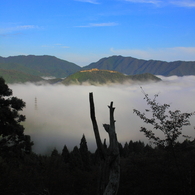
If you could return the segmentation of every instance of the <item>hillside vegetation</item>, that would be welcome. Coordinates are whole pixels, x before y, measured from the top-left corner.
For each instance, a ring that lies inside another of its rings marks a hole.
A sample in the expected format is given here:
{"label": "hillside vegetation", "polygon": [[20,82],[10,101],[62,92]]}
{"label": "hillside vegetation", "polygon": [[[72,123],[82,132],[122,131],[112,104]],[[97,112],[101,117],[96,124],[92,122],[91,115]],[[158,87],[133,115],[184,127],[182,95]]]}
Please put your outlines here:
{"label": "hillside vegetation", "polygon": [[37,76],[52,76],[60,78],[62,78],[74,73],[80,70],[82,68],[77,65],[73,63],[63,60],[57,58],[53,56],[46,56],[48,55],[40,56],[29,55],[27,56],[15,56],[6,58],[0,57],[0,68],[2,69],[15,70],[30,74]]}
{"label": "hillside vegetation", "polygon": [[116,56],[110,56],[112,57],[103,58],[96,62],[92,63],[89,65],[84,67],[83,69],[89,69],[96,68],[101,69],[118,71],[125,74],[129,75],[133,75],[145,73],[151,73],[149,74],[168,76],[175,75],[179,76],[190,75],[195,75],[195,62],[193,61],[189,62],[181,61],[168,62],[155,60],[142,60],[130,57]]}
{"label": "hillside vegetation", "polygon": [[135,75],[131,76],[127,76],[119,72],[115,71],[103,70],[96,69],[92,69],[90,70],[83,70],[69,76],[62,81],[63,84],[68,85],[74,84],[76,85],[87,84],[96,85],[100,84],[101,85],[106,84],[117,83],[122,84],[126,82],[143,81],[141,82],[154,81],[158,81],[162,80],[153,75],[146,73],[148,74]]}
{"label": "hillside vegetation", "polygon": [[25,73],[13,70],[8,70],[0,69],[0,77],[3,77],[7,84],[8,83],[18,83],[33,82],[37,82],[44,81],[44,79],[40,78],[42,77],[32,75],[30,74]]}
{"label": "hillside vegetation", "polygon": [[[64,147],[62,151],[53,150],[50,155],[39,155],[35,153],[31,153],[22,157],[20,156],[10,156],[9,160],[0,159],[1,177],[0,176],[1,195],[13,195],[18,194],[33,195],[31,194],[44,195],[52,194],[59,195],[76,195],[80,194],[85,195],[90,195],[97,194],[97,188],[99,180],[99,164],[101,163],[98,151],[96,150],[93,154],[88,150],[87,141],[84,146],[78,143],[79,147],[75,146],[73,150],[69,150],[64,142]],[[195,192],[195,180],[193,179],[195,176],[194,166],[195,160],[195,141],[184,141],[183,143],[179,143],[175,146],[177,162],[175,163],[173,155],[171,155],[170,150],[158,147],[154,148],[139,141],[133,141],[131,140],[123,145],[119,143],[120,154],[121,158],[121,174],[118,195],[149,195],[153,194],[168,195],[182,195],[180,194],[193,195]]]}

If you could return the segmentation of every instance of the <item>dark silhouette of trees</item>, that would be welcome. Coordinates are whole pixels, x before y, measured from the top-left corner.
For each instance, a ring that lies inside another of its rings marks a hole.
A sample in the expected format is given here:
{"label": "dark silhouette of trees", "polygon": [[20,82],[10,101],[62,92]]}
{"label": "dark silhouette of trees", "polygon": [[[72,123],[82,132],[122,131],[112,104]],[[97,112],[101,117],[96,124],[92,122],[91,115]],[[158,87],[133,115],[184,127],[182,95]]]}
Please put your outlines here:
{"label": "dark silhouette of trees", "polygon": [[25,116],[19,113],[19,111],[22,111],[25,106],[25,102],[22,101],[22,100],[12,96],[12,91],[5,82],[5,81],[1,76],[0,79],[0,155],[5,156],[5,155],[9,156],[12,152],[12,155],[17,155],[22,151],[29,153],[31,152],[31,147],[33,143],[31,142],[30,137],[31,136],[25,135],[24,134],[24,128],[21,124],[21,122],[25,121]]}
{"label": "dark silhouette of trees", "polygon": [[[76,147],[74,150],[74,156],[70,151],[69,162],[65,162],[61,152],[56,149],[53,150],[53,154],[48,156],[31,153],[18,161],[14,158],[13,161],[6,161],[0,157],[0,191],[2,195],[13,195],[17,194],[22,195],[33,195],[31,194],[44,195],[52,194],[59,195],[74,195],[83,194],[87,195],[96,194],[99,172],[100,161],[91,161],[91,170],[84,170],[84,166],[80,152],[80,148]],[[121,168],[120,175],[120,187],[118,190],[118,195],[126,195],[133,194],[142,195],[159,194],[163,195],[184,194],[192,195],[195,194],[195,145],[195,141],[186,140],[181,143],[177,142],[174,146],[177,154],[177,159],[184,177],[184,185],[186,189],[186,193],[183,193],[183,185],[181,179],[178,174],[178,170],[173,160],[172,154],[166,149],[158,147],[151,147],[150,145],[146,145],[142,142],[132,140],[124,144],[120,144],[120,150],[123,154],[120,159]],[[93,153],[89,153],[91,159],[94,155]],[[136,148],[136,150],[130,150],[127,148]],[[79,163],[72,164],[72,162],[77,162],[77,158]],[[83,166],[80,166],[82,162]]]}
{"label": "dark silhouette of trees", "polygon": [[87,142],[84,134],[81,139],[79,151],[80,151],[82,162],[85,170],[90,170],[91,168],[91,164],[90,153],[88,149]]}
{"label": "dark silhouette of trees", "polygon": [[70,154],[70,153],[66,145],[64,145],[64,147],[62,151],[62,155],[61,153],[63,159],[65,163],[68,163],[69,162]]}

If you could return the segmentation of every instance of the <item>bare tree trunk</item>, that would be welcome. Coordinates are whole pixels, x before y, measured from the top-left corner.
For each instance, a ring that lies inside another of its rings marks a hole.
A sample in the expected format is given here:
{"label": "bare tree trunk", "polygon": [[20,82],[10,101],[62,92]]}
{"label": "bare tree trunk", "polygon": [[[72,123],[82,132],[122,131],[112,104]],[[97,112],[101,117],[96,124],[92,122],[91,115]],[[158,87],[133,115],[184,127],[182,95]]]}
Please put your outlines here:
{"label": "bare tree trunk", "polygon": [[110,144],[107,150],[102,144],[101,139],[99,133],[98,126],[96,120],[95,114],[95,110],[93,98],[93,93],[89,93],[90,110],[90,114],[93,126],[97,147],[99,151],[101,160],[101,169],[98,193],[98,195],[117,195],[119,185],[120,175],[120,157],[118,145],[117,136],[115,131],[115,127],[114,112],[115,108],[113,106],[113,102],[111,102],[109,107],[110,115],[110,124],[103,124],[104,130],[108,133],[109,137]]}

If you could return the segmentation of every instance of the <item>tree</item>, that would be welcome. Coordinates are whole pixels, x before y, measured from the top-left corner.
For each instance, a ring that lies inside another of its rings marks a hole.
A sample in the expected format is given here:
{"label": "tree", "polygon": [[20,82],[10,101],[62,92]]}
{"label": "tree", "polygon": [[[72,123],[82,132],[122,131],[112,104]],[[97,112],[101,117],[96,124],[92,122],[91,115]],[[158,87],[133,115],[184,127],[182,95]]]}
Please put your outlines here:
{"label": "tree", "polygon": [[70,161],[69,159],[70,166],[73,170],[76,169],[84,170],[83,169],[83,163],[80,151],[78,147],[76,146],[75,146],[70,154]]}
{"label": "tree", "polygon": [[156,99],[159,95],[157,93],[154,97],[154,99],[150,99],[148,95],[143,91],[144,95],[144,99],[145,99],[149,108],[149,109],[144,110],[148,113],[150,112],[151,117],[147,117],[145,112],[142,113],[134,108],[133,112],[137,114],[145,123],[153,125],[153,129],[160,130],[164,135],[164,139],[157,136],[156,135],[153,131],[154,130],[149,130],[145,127],[141,127],[141,132],[144,132],[145,136],[150,140],[156,145],[158,146],[169,147],[173,147],[176,143],[176,142],[180,135],[182,135],[182,127],[185,126],[190,125],[189,117],[190,118],[193,114],[194,116],[195,112],[189,113],[183,113],[182,114],[180,110],[174,110],[176,111],[167,110],[171,107],[170,106],[169,104],[162,104],[162,105],[157,102]]}
{"label": "tree", "polygon": [[10,152],[17,154],[19,152],[23,151],[27,152],[31,152],[31,147],[33,144],[30,140],[30,136],[26,135],[24,135],[24,128],[20,123],[24,121],[25,121],[25,116],[19,113],[19,111],[22,111],[25,106],[25,102],[22,101],[22,100],[12,96],[12,91],[5,82],[5,81],[1,76],[0,78],[0,155],[10,154]]}
{"label": "tree", "polygon": [[[154,95],[154,99],[150,99],[148,95],[143,91],[144,95],[144,99],[146,99],[147,104],[150,108],[145,110],[152,117],[148,117],[147,118],[146,113],[142,113],[136,109],[132,110],[146,123],[152,125],[154,130],[159,130],[164,134],[164,138],[161,138],[156,135],[153,130],[149,130],[145,127],[141,127],[141,132],[144,132],[145,136],[160,148],[166,148],[169,153],[170,150],[171,154],[168,160],[173,157],[173,161],[177,170],[178,176],[180,178],[183,192],[183,194],[187,194],[187,193],[189,186],[187,185],[188,181],[184,178],[190,178],[191,176],[187,173],[184,171],[182,171],[182,167],[180,162],[178,161],[180,160],[176,154],[175,146],[176,146],[179,136],[183,134],[182,131],[183,126],[187,126],[191,124],[189,120],[191,116],[195,114],[195,112],[187,113],[183,113],[182,114],[180,110],[177,110],[173,111],[169,110],[170,106],[169,104],[160,104],[155,100],[158,96],[158,94]],[[186,134],[182,136],[186,137]]]}
{"label": "tree", "polygon": [[115,108],[113,106],[113,102],[110,103],[110,106],[108,106],[110,115],[110,124],[103,124],[103,126],[105,130],[108,134],[110,143],[108,148],[103,144],[100,138],[98,127],[95,115],[95,110],[93,98],[93,93],[89,93],[90,110],[90,114],[94,132],[96,141],[97,147],[98,148],[101,161],[100,174],[100,176],[98,188],[98,195],[117,195],[119,186],[120,174],[120,156],[119,149],[116,132],[115,131],[115,127],[114,112]]}
{"label": "tree", "polygon": [[51,154],[51,157],[55,157],[59,156],[58,150],[55,148],[54,148]]}
{"label": "tree", "polygon": [[83,163],[84,169],[86,170],[90,170],[91,163],[90,162],[90,157],[89,153],[90,154],[88,150],[87,142],[84,134],[81,139],[80,146],[79,150],[80,152]]}
{"label": "tree", "polygon": [[64,145],[64,147],[62,151],[62,154],[61,154],[65,163],[68,163],[69,161],[70,154],[68,149],[66,145]]}

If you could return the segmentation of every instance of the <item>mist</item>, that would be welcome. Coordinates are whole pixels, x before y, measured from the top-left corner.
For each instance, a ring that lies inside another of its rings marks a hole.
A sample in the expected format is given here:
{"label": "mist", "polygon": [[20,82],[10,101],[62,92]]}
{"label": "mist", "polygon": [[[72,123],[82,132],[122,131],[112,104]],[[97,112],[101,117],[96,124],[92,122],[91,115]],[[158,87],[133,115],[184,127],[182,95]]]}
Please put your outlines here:
{"label": "mist", "polygon": [[[180,77],[174,76],[168,77],[158,76],[163,80],[157,83],[116,85],[104,86],[75,86],[53,85],[36,85],[31,83],[21,84],[13,84],[8,86],[13,90],[13,95],[21,99],[26,102],[26,106],[21,113],[26,116],[26,120],[23,124],[25,128],[25,134],[30,135],[32,140],[34,143],[33,150],[34,152],[44,154],[56,148],[60,153],[65,145],[66,144],[70,151],[71,151],[74,146],[79,146],[82,135],[84,134],[86,138],[89,150],[94,151],[96,148],[96,144],[90,116],[89,101],[89,93],[93,92],[95,105],[96,117],[98,124],[102,141],[106,138],[108,145],[108,136],[103,127],[102,124],[109,123],[109,111],[108,106],[112,100],[115,108],[116,132],[118,137],[118,141],[123,144],[130,141],[130,140],[147,142],[147,140],[140,130],[140,127],[145,125],[140,118],[133,113],[133,109],[137,109],[143,112],[147,107],[141,87],[152,99],[156,93],[160,95],[156,100],[160,103],[166,103],[171,105],[171,109],[172,111],[177,109],[183,112],[191,112],[195,111],[195,103],[194,99],[195,95],[195,76],[188,76]],[[194,128],[195,124],[194,115],[191,118],[191,125],[184,128],[183,133],[194,138],[195,133]]]}

